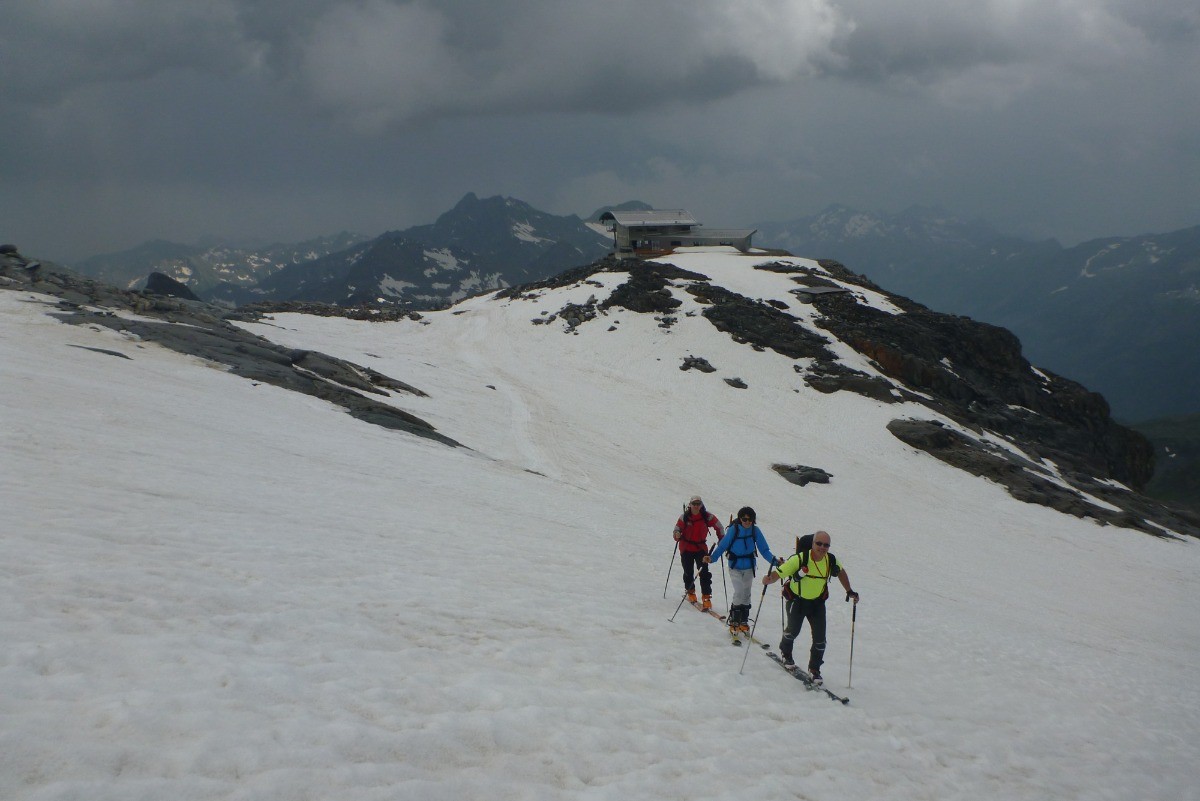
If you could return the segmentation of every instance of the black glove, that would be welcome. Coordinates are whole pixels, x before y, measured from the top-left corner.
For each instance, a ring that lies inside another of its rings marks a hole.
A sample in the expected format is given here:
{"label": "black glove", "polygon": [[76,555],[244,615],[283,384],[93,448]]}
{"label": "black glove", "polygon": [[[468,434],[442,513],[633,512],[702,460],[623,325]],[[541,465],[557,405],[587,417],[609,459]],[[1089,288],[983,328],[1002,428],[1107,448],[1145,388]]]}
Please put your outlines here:
{"label": "black glove", "polygon": [[857,603],[859,599],[859,593],[852,591],[848,591],[846,597],[846,601],[848,602],[852,599]]}

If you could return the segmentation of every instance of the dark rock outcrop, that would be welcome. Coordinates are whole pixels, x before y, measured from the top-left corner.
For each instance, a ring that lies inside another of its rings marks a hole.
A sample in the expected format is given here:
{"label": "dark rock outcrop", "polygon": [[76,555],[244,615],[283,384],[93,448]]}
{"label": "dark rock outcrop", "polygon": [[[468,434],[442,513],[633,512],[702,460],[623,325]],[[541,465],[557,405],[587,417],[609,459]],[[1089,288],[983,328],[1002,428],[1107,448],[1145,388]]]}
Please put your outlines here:
{"label": "dark rock outcrop", "polygon": [[807,358],[833,360],[837,358],[827,349],[828,340],[804,327],[792,315],[765,303],[741,296],[722,287],[694,282],[687,290],[700,301],[708,304],[702,313],[717,329],[730,334],[735,341],[773,350],[792,359]]}
{"label": "dark rock outcrop", "polygon": [[[1169,509],[1140,495],[1080,473],[1053,476],[1047,467],[1024,458],[1010,450],[994,446],[933,421],[906,419],[897,419],[888,424],[888,430],[900,440],[972,475],[984,477],[1006,488],[1013,497],[1024,502],[1040,504],[1077,517],[1094,519],[1101,523],[1136,529],[1159,537],[1168,536],[1159,526],[1200,537],[1200,528],[1184,514]],[[1116,512],[1106,504],[1118,507]]]}
{"label": "dark rock outcrop", "polygon": [[797,365],[793,368],[804,376],[804,380],[807,385],[825,394],[831,394],[838,391],[850,391],[886,403],[898,402],[897,391],[889,381],[846,366],[836,361],[821,360],[812,363],[806,370]]}
{"label": "dark rock outcrop", "polygon": [[801,465],[793,465],[773,464],[772,469],[788,481],[799,486],[806,486],[810,483],[829,484],[833,475],[820,468]]}
{"label": "dark rock outcrop", "polygon": [[691,356],[685,357],[679,369],[685,371],[695,369],[705,373],[711,373],[717,370],[706,358]]}
{"label": "dark rock outcrop", "polygon": [[178,298],[195,302],[200,300],[186,285],[160,272],[153,272],[148,275],[143,294]]}
{"label": "dark rock outcrop", "polygon": [[[888,403],[900,395],[906,400],[920,402],[966,426],[988,429],[1021,442],[1033,455],[1053,461],[1070,470],[1118,480],[1134,488],[1142,488],[1153,473],[1153,449],[1144,437],[1115,423],[1103,398],[1075,383],[1046,371],[1035,370],[1022,355],[1020,342],[1010,331],[962,317],[937,313],[907,299],[889,293],[834,260],[820,260],[820,267],[839,282],[882,294],[905,313],[892,314],[858,301],[851,292],[817,294],[811,298],[820,315],[815,324],[870,359],[879,371],[902,388],[886,387],[884,380],[855,373],[831,360],[813,363],[806,374],[806,383],[821,391],[847,389]],[[828,278],[813,274],[812,269],[775,263],[764,268],[783,273],[794,272],[796,280],[812,287],[835,283]]]}
{"label": "dark rock outcrop", "polygon": [[[1076,383],[1044,371],[1036,371],[1022,355],[1020,341],[1007,330],[965,318],[933,312],[896,295],[889,298],[906,313],[898,315],[876,310],[845,295],[825,295],[813,300],[823,317],[816,324],[871,359],[884,375],[931,399],[922,402],[967,426],[981,426],[1033,446],[1035,454],[1086,473],[1114,478],[1135,488],[1142,488],[1153,472],[1153,451],[1146,438],[1115,423],[1103,398]],[[836,263],[822,262],[829,269],[841,269],[848,278],[853,275]]]}

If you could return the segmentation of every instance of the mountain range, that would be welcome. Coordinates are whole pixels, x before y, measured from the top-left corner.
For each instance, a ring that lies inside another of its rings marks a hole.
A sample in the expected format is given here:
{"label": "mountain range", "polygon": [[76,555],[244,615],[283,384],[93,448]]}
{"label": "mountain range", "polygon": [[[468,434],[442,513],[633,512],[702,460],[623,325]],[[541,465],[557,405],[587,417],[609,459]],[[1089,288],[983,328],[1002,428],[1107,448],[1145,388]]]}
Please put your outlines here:
{"label": "mountain range", "polygon": [[[1067,249],[1052,240],[1036,242],[1003,235],[982,221],[965,222],[940,209],[915,207],[890,216],[833,205],[815,216],[758,224],[754,244],[808,257],[833,259],[889,289],[939,311],[964,315],[1013,330],[1031,360],[1102,393],[1121,420],[1138,421],[1200,412],[1200,290],[1200,226],[1163,234],[1093,240]],[[467,195],[433,223],[371,237],[349,234],[263,249],[202,249],[154,241],[126,253],[95,257],[73,265],[81,273],[125,286],[138,286],[150,272],[159,271],[183,283],[203,299],[224,304],[314,302],[344,305],[389,305],[420,309],[441,307],[472,294],[545,278],[571,267],[586,264],[608,252],[609,240],[595,219],[552,215],[513,198]],[[633,201],[611,209],[649,208]]]}
{"label": "mountain range", "polygon": [[543,278],[604,256],[609,242],[599,227],[586,225],[578,217],[551,215],[516,199],[497,196],[483,199],[470,192],[433,223],[371,237],[347,233],[290,246],[277,245],[264,249],[202,248],[155,241],[126,252],[93,257],[71,266],[82,274],[128,287],[142,286],[151,272],[158,272],[182,283],[204,300],[231,306],[260,302],[314,302],[346,306],[383,304],[425,309],[444,306],[469,295]]}
{"label": "mountain range", "polygon": [[343,251],[369,239],[365,235],[343,232],[332,236],[318,237],[296,244],[279,243],[258,247],[226,245],[190,245],[160,240],[149,241],[127,251],[93,256],[71,265],[78,272],[121,287],[134,288],[144,286],[150,273],[161,273],[186,285],[196,294],[214,300],[250,299],[254,296],[253,289],[270,275],[291,265],[305,264],[332,253]]}

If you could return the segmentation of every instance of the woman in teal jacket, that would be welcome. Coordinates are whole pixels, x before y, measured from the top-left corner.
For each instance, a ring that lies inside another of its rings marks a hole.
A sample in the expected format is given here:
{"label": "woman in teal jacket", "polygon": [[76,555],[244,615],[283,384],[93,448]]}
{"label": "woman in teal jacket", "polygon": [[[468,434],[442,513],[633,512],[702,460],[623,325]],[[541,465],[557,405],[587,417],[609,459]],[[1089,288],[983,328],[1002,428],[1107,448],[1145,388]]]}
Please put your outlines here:
{"label": "woman in teal jacket", "polygon": [[763,534],[756,524],[756,512],[748,506],[739,510],[737,520],[730,524],[720,542],[705,562],[716,561],[724,554],[729,564],[733,596],[727,620],[732,634],[749,631],[748,623],[751,606],[751,592],[758,555],[762,556],[772,566],[776,563]]}

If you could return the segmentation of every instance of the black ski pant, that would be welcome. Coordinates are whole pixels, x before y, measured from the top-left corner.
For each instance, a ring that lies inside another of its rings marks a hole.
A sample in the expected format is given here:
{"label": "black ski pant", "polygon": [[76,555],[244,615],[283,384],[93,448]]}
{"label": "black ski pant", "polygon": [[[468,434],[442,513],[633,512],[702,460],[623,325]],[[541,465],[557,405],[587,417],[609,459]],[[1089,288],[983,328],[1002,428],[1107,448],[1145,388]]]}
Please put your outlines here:
{"label": "black ski pant", "polygon": [[703,561],[703,557],[707,555],[706,551],[692,552],[680,550],[680,555],[683,572],[683,580],[687,591],[694,591],[695,583],[695,578],[694,574],[697,568],[699,569],[699,576],[702,595],[712,595],[712,576],[707,565]]}
{"label": "black ski pant", "polygon": [[826,608],[824,600],[809,600],[797,598],[785,601],[785,625],[782,640],[779,645],[782,656],[787,660],[792,660],[794,640],[799,634],[804,621],[808,621],[812,638],[808,668],[810,672],[821,668],[826,647]]}

